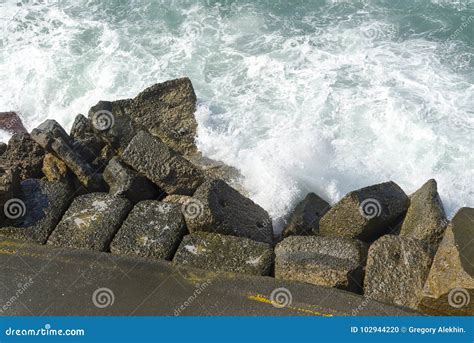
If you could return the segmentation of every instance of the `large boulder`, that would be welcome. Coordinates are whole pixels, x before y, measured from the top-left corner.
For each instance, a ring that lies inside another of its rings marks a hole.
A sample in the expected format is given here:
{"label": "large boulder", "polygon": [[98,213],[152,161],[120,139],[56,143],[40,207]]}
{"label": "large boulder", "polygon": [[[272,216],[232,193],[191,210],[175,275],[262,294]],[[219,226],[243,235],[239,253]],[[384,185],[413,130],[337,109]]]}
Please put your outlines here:
{"label": "large boulder", "polygon": [[172,194],[192,195],[199,186],[204,182],[205,178],[201,171],[191,163],[171,149],[158,138],[144,131],[140,131],[131,141],[125,150],[122,155],[122,160],[137,171],[144,175],[167,193]]}
{"label": "large boulder", "polygon": [[173,262],[177,264],[185,265],[214,271],[242,273],[256,275],[270,275],[273,262],[273,252],[271,246],[267,244],[240,237],[236,237],[212,233],[196,232],[184,237],[174,257]]}
{"label": "large boulder", "polygon": [[19,115],[15,112],[0,112],[0,130],[3,130],[13,134],[14,133],[27,133],[27,131],[23,124]]}
{"label": "large boulder", "polygon": [[428,314],[435,315],[474,315],[474,208],[463,208],[458,211],[445,231],[444,237],[437,251],[427,280],[424,286],[422,300],[420,306],[420,310]]}
{"label": "large boulder", "polygon": [[89,117],[94,125],[95,131],[116,148],[125,148],[136,133],[141,130],[147,130],[154,136],[158,137],[169,147],[183,155],[194,154],[197,150],[194,141],[196,134],[197,125],[194,115],[196,107],[196,97],[191,82],[187,77],[156,84],[144,90],[133,99],[128,99],[110,102],[103,100],[89,110]]}
{"label": "large boulder", "polygon": [[26,179],[21,184],[21,196],[18,198],[12,198],[9,203],[4,206],[3,210],[9,219],[6,227],[0,228],[0,235],[16,239],[36,242],[41,244],[45,243],[48,237],[63,215],[72,200],[73,190],[70,185],[60,182],[50,182],[45,180],[31,179]]}
{"label": "large boulder", "polygon": [[32,138],[42,147],[47,151],[53,153],[66,164],[69,169],[74,173],[77,178],[86,189],[90,191],[94,191],[103,190],[104,186],[102,175],[94,170],[91,165],[84,161],[83,157],[74,150],[73,145],[73,140],[55,120],[46,120],[31,132]]}
{"label": "large boulder", "polygon": [[26,133],[19,133],[12,136],[8,143],[8,147],[2,158],[5,164],[8,168],[17,169],[20,171],[20,179],[36,178],[40,178],[43,176],[42,169],[43,158],[45,153],[42,147],[38,145],[35,141],[31,139],[30,135]]}
{"label": "large boulder", "polygon": [[130,210],[132,206],[128,199],[113,196],[106,193],[90,193],[76,198],[66,212],[57,226],[51,234],[47,242],[49,244],[65,247],[94,250],[97,251],[107,251],[109,247],[110,242]]}
{"label": "large boulder", "polygon": [[385,235],[373,243],[369,248],[364,286],[365,296],[371,299],[416,309],[421,299],[421,295],[424,283],[428,275],[432,259],[423,243],[415,239],[391,235]]}
{"label": "large boulder", "polygon": [[363,188],[349,193],[345,196],[326,213],[320,220],[320,234],[326,236],[335,236],[351,238],[356,238],[367,242],[372,241],[390,231],[391,226],[396,224],[397,220],[405,213],[409,206],[409,199],[400,187],[393,182],[389,182],[383,183]]}
{"label": "large boulder", "polygon": [[123,164],[119,159],[115,157],[110,160],[103,173],[104,180],[109,186],[109,193],[116,196],[124,196],[134,203],[136,203],[143,200],[154,199],[159,195],[165,194],[146,178],[140,175],[136,172]]}
{"label": "large boulder", "polygon": [[192,199],[183,204],[183,211],[189,232],[204,231],[249,238],[254,240],[272,244],[273,240],[272,222],[267,212],[262,208],[251,200],[245,197],[221,180],[210,180],[202,184],[196,191]]}
{"label": "large boulder", "polygon": [[275,278],[304,282],[322,286],[333,287],[358,292],[362,291],[363,269],[366,261],[367,253],[367,245],[360,241],[346,238],[334,237],[312,236],[290,236],[276,245],[275,252]]}
{"label": "large boulder", "polygon": [[171,260],[182,238],[187,231],[180,207],[178,204],[165,203],[153,200],[148,200],[137,203],[119,230],[111,243],[110,249],[113,254],[133,255],[150,258]]}
{"label": "large boulder", "polygon": [[443,205],[437,191],[437,185],[435,180],[431,179],[424,184],[421,188],[411,195],[410,207],[409,207],[401,228],[400,235],[417,239],[425,243],[432,254],[434,255],[442,238],[447,224],[447,220]]}
{"label": "large boulder", "polygon": [[283,238],[293,235],[306,235],[319,234],[319,222],[321,218],[330,208],[329,204],[314,193],[308,193],[306,197],[296,206],[291,215],[285,228],[282,233]]}

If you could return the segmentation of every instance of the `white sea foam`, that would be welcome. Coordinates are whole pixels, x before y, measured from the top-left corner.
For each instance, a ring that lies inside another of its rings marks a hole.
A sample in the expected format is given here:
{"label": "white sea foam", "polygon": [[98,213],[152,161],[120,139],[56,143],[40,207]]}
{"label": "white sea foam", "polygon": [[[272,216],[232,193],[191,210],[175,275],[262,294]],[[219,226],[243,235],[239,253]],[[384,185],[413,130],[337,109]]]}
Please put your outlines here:
{"label": "white sea foam", "polygon": [[[278,228],[295,203],[311,190],[333,203],[350,190],[392,179],[409,194],[430,178],[435,178],[448,213],[452,215],[457,208],[474,204],[473,120],[474,97],[472,51],[457,40],[436,41],[423,34],[402,35],[400,26],[380,9],[374,10],[361,3],[360,9],[334,2],[321,9],[307,10],[295,20],[266,11],[251,3],[226,9],[222,6],[192,5],[158,10],[153,4],[109,9],[94,2],[83,8],[79,4],[63,2],[62,8],[50,3],[33,6],[0,5],[5,29],[1,37],[0,78],[9,81],[0,83],[0,110],[16,110],[22,112],[30,129],[48,117],[69,127],[77,113],[86,111],[99,100],[131,97],[153,83],[184,75],[192,79],[199,99],[198,120],[198,146],[207,156],[221,160],[240,169],[251,198],[269,211]],[[331,6],[343,6],[339,14],[335,15]],[[447,24],[441,21],[440,30]]]}

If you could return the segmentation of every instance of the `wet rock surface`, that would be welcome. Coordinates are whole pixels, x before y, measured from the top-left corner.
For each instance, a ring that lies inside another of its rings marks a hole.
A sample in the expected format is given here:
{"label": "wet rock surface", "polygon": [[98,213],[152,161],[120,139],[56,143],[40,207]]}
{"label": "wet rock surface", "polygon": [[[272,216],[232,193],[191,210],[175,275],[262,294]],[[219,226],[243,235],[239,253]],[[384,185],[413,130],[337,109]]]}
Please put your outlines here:
{"label": "wet rock surface", "polygon": [[68,184],[57,181],[51,182],[45,180],[31,179],[26,179],[21,184],[21,194],[19,198],[12,198],[10,203],[5,210],[9,213],[9,219],[4,227],[0,228],[0,235],[16,239],[31,241],[44,244],[52,231],[63,215],[72,200],[73,190]]}
{"label": "wet rock surface", "polygon": [[319,222],[322,217],[330,208],[329,204],[314,193],[309,193],[295,208],[292,213],[285,228],[282,233],[283,238],[293,235],[306,235],[319,234]]}
{"label": "wet rock surface", "polygon": [[322,286],[333,287],[361,293],[363,281],[363,269],[365,265],[367,254],[367,245],[360,241],[346,238],[334,237],[312,236],[291,236],[278,243],[275,249],[275,278],[304,282]]}
{"label": "wet rock surface", "polygon": [[434,255],[442,238],[447,224],[447,220],[443,205],[437,191],[437,184],[435,180],[429,180],[418,190],[411,196],[410,206],[401,227],[400,235],[417,239],[425,243],[432,254]]}
{"label": "wet rock surface", "polygon": [[44,157],[43,162],[42,171],[48,181],[61,181],[65,182],[69,181],[68,178],[68,169],[65,163],[61,160],[52,154],[48,153]]}
{"label": "wet rock surface", "polygon": [[423,312],[433,315],[474,315],[474,208],[462,208],[456,214],[447,228],[442,241],[436,254],[427,280],[424,286],[421,303],[419,307]]}
{"label": "wet rock surface", "polygon": [[373,243],[369,248],[364,286],[364,293],[368,298],[380,301],[410,308],[417,309],[421,298],[422,289],[428,275],[432,261],[432,259],[424,244],[415,239],[405,237],[390,235],[385,235]]}
{"label": "wet rock surface", "polygon": [[271,219],[266,211],[249,199],[245,197],[221,180],[212,180],[204,183],[198,188],[190,201],[183,205],[184,212],[187,226],[190,232],[203,231],[230,235],[249,238],[253,240],[272,244],[273,240],[273,232]]}
{"label": "wet rock surface", "polygon": [[389,182],[383,183],[363,188],[349,193],[345,196],[326,213],[320,221],[320,234],[326,236],[334,236],[354,238],[370,242],[389,232],[392,227],[400,217],[407,211],[410,202],[409,199],[400,187],[393,182]]}
{"label": "wet rock surface", "polygon": [[153,200],[138,202],[132,210],[112,241],[110,249],[113,254],[133,255],[150,258],[171,260],[182,238],[187,232],[183,216],[181,212],[180,205],[161,202]]}
{"label": "wet rock surface", "polygon": [[211,233],[197,232],[184,237],[174,257],[173,262],[177,264],[184,265],[216,271],[227,272],[233,272],[257,275],[270,275],[273,259],[273,252],[270,245],[244,238]]}
{"label": "wet rock surface", "polygon": [[167,193],[172,194],[192,195],[196,190],[204,181],[204,176],[200,170],[167,146],[159,139],[144,131],[140,131],[132,140],[123,153],[122,156],[123,161],[137,171],[144,175]]}
{"label": "wet rock surface", "polygon": [[131,203],[126,199],[114,196],[104,193],[90,193],[76,198],[66,212],[59,223],[50,236],[47,243],[50,244],[64,247],[104,251],[108,251],[110,242],[122,223],[131,208]]}

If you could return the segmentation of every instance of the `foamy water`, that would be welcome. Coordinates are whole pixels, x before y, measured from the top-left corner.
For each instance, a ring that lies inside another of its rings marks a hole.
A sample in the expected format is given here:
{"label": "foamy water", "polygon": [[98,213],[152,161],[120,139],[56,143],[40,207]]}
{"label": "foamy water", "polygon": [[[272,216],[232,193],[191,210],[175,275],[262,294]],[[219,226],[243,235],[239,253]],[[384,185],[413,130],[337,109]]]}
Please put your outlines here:
{"label": "foamy water", "polygon": [[474,3],[470,1],[449,2],[443,1],[356,1],[278,2],[209,1],[135,2],[120,5],[113,1],[67,1],[36,4],[31,2],[20,7],[14,1],[0,4],[2,30],[0,38],[0,110],[20,110],[29,129],[50,117],[69,128],[77,113],[85,113],[96,101],[132,97],[150,84],[185,75],[192,79],[198,98],[198,147],[209,157],[221,160],[240,169],[251,198],[269,211],[278,226],[297,201],[311,190],[333,203],[350,190],[392,179],[410,194],[430,178],[435,178],[449,216],[462,206],[474,206],[474,154]]}

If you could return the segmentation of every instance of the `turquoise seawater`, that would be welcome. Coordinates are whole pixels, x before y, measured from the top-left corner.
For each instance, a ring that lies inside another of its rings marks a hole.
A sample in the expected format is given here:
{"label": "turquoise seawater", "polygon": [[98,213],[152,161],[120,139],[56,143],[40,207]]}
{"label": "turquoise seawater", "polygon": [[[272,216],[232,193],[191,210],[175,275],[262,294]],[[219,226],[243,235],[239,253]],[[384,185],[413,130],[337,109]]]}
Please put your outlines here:
{"label": "turquoise seawater", "polygon": [[460,207],[474,205],[474,1],[397,0],[371,1],[91,1],[0,1],[0,110],[20,110],[28,127],[32,128],[46,118],[53,118],[69,128],[76,113],[85,113],[96,101],[132,97],[150,84],[185,75],[191,78],[200,102],[196,116],[199,123],[198,145],[205,154],[239,168],[244,176],[244,183],[252,198],[270,212],[278,226],[297,201],[311,190],[334,203],[348,191],[387,180],[394,180],[409,194],[430,178],[435,178],[449,216]]}

